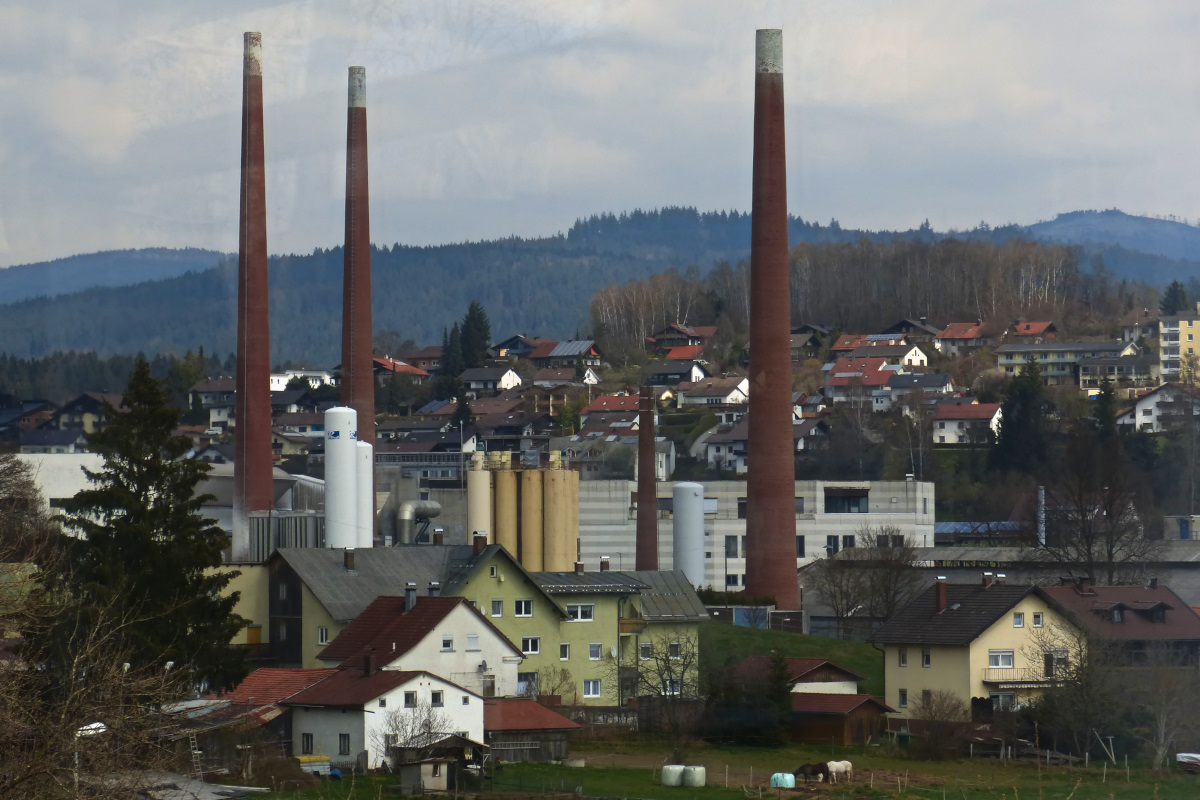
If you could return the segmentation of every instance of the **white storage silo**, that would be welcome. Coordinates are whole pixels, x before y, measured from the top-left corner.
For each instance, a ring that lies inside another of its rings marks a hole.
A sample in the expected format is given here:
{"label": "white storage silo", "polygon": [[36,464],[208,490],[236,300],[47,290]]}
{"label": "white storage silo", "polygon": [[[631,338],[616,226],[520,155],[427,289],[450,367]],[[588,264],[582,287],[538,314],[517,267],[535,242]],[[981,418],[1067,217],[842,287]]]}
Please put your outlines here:
{"label": "white storage silo", "polygon": [[374,492],[373,447],[369,442],[357,441],[356,462],[356,506],[357,548],[372,548],[374,543],[375,523],[375,496]]}
{"label": "white storage silo", "polygon": [[358,542],[357,443],[357,413],[353,408],[339,406],[328,409],[325,413],[325,546],[332,548],[355,548]]}
{"label": "white storage silo", "polygon": [[472,455],[470,468],[466,475],[467,505],[466,530],[467,544],[472,543],[472,536],[477,532],[490,534],[492,527],[492,472],[484,468],[485,452],[476,452]]}
{"label": "white storage silo", "polygon": [[680,482],[673,487],[673,570],[683,570],[691,586],[701,586],[705,584],[704,514],[703,507],[704,493],[702,484],[690,482]]}

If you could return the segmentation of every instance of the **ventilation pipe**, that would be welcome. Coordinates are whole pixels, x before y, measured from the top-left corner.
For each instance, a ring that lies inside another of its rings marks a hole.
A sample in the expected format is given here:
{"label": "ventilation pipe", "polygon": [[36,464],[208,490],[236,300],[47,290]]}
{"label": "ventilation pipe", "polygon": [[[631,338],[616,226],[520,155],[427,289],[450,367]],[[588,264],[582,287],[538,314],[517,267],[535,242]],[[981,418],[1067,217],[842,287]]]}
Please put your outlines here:
{"label": "ventilation pipe", "polygon": [[416,536],[416,519],[431,519],[440,515],[442,509],[439,502],[427,500],[407,500],[401,502],[397,510],[397,535],[399,544],[413,544]]}
{"label": "ventilation pipe", "polygon": [[405,613],[412,611],[416,603],[417,593],[417,583],[410,581],[405,583]]}

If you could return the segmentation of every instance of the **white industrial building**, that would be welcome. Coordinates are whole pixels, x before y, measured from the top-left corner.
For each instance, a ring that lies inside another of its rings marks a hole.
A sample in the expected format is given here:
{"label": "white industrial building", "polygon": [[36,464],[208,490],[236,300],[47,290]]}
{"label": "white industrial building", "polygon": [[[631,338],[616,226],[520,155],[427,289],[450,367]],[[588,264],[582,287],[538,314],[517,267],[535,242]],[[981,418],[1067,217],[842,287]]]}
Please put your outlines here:
{"label": "white industrial building", "polygon": [[[797,567],[856,544],[855,538],[862,527],[894,526],[917,546],[931,546],[934,540],[934,483],[911,481],[797,481],[795,485],[797,542],[795,555]],[[631,569],[636,540],[636,483],[598,480],[580,483],[579,522],[580,558],[590,568],[608,555],[615,569]],[[705,565],[703,587],[741,589],[745,582],[746,524],[746,481],[715,481],[703,483],[703,557]],[[675,531],[674,494],[676,483],[666,482],[657,485],[659,568],[674,569],[673,540],[687,533]]]}

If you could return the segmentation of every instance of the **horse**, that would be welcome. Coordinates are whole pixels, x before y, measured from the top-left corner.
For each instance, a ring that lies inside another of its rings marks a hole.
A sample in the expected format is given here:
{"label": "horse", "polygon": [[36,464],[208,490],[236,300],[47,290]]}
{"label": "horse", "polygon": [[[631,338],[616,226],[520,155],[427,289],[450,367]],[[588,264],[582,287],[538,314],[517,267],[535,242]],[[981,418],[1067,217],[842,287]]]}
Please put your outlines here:
{"label": "horse", "polygon": [[831,783],[837,783],[841,777],[848,781],[852,780],[853,774],[853,769],[850,761],[831,761],[826,764],[828,769]]}
{"label": "horse", "polygon": [[822,762],[821,763],[805,764],[800,765],[794,773],[797,779],[807,782],[811,779],[815,779],[818,782],[824,781],[828,782],[830,778],[830,772],[826,763]]}

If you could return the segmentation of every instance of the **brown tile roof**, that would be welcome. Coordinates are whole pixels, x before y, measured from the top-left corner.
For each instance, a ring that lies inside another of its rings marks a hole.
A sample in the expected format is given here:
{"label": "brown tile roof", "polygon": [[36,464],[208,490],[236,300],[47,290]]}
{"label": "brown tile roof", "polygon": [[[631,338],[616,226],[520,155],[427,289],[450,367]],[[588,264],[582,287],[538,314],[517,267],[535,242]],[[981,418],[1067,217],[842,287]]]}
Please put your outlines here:
{"label": "brown tile roof", "polygon": [[994,584],[985,589],[981,583],[965,584],[946,584],[947,606],[940,614],[936,612],[935,597],[936,585],[930,587],[888,620],[869,637],[868,641],[886,644],[966,645],[970,643],[1032,591],[1034,587]]}
{"label": "brown tile roof", "polygon": [[934,416],[934,420],[947,420],[992,419],[1000,408],[1000,403],[973,403],[969,404],[945,403],[938,406]]}
{"label": "brown tile roof", "polygon": [[705,349],[705,345],[685,345],[666,348],[665,358],[668,360],[686,360],[688,361],[698,359]]}
{"label": "brown tile roof", "polygon": [[983,334],[983,325],[978,322],[969,322],[965,323],[950,323],[938,334],[936,338],[941,339],[969,339],[980,338]]}
{"label": "brown tile roof", "polygon": [[219,377],[217,378],[203,380],[192,386],[191,391],[196,392],[232,392],[236,391],[236,380],[232,377]]}
{"label": "brown tile roof", "polygon": [[845,715],[865,704],[871,704],[877,706],[880,712],[895,712],[895,710],[882,701],[870,695],[862,694],[808,693],[791,693],[792,710],[797,713]]}
{"label": "brown tile roof", "polygon": [[[789,675],[793,682],[802,680],[805,676],[819,668],[827,666],[844,674],[848,679],[858,681],[866,680],[865,676],[843,667],[827,659],[818,658],[786,657],[784,661]],[[734,677],[740,681],[761,681],[769,679],[772,669],[772,658],[768,656],[752,656],[741,661],[734,667]]]}
{"label": "brown tile roof", "polygon": [[542,340],[531,352],[529,356],[530,359],[548,358],[557,346],[559,342],[551,340]]}
{"label": "brown tile roof", "polygon": [[1161,312],[1159,308],[1155,307],[1154,308],[1132,309],[1121,319],[1120,325],[1124,327],[1128,327],[1136,325],[1145,325],[1158,322],[1161,316]]}
{"label": "brown tile roof", "polygon": [[572,730],[582,728],[579,724],[539,704],[531,699],[508,698],[504,699],[489,699],[484,701],[484,731]]}
{"label": "brown tile roof", "polygon": [[229,700],[235,704],[252,704],[256,706],[278,703],[308,688],[335,673],[336,669],[302,669],[262,668],[250,673],[235,689],[216,696]]}
{"label": "brown tile roof", "polygon": [[852,351],[867,340],[867,334],[842,334],[831,347],[831,352],[846,351]]}
{"label": "brown tile roof", "polygon": [[432,674],[421,671],[375,670],[369,675],[360,667],[333,670],[333,674],[311,687],[291,697],[286,701],[287,705],[335,706],[362,706],[423,674]]}
{"label": "brown tile roof", "polygon": [[828,374],[826,386],[862,386],[866,387],[886,385],[887,381],[897,373],[892,370],[883,370],[887,365],[887,358],[838,358]]}
{"label": "brown tile roof", "polygon": [[[1083,593],[1074,585],[1042,587],[1040,591],[1053,603],[1079,623],[1108,640],[1127,641],[1200,640],[1200,616],[1171,589],[1161,585],[1154,588],[1142,585],[1124,586],[1092,586],[1089,594]],[[1114,623],[1111,612],[1118,607],[1124,609],[1123,621]],[[1165,609],[1162,622],[1154,622],[1152,612],[1156,607]]]}
{"label": "brown tile roof", "polygon": [[[373,646],[380,658],[380,664],[385,664],[405,653],[417,644],[457,606],[467,602],[465,598],[442,596],[419,596],[412,612],[404,613],[405,598],[401,596],[383,596],[375,599],[343,629],[341,633],[317,655],[322,660],[342,660],[360,657],[367,646]],[[386,638],[386,647],[381,644]]]}
{"label": "brown tile roof", "polygon": [[591,402],[581,413],[586,414],[605,411],[638,411],[639,397],[636,395],[602,395]]}
{"label": "brown tile roof", "polygon": [[1041,321],[1029,322],[1023,321],[1015,324],[1012,331],[1013,335],[1020,336],[1037,335],[1048,332],[1046,331],[1054,326],[1053,321]]}
{"label": "brown tile roof", "polygon": [[683,382],[678,385],[677,391],[685,394],[690,397],[723,397],[739,389],[745,378],[736,376],[722,378],[718,377],[707,378],[694,382]]}

